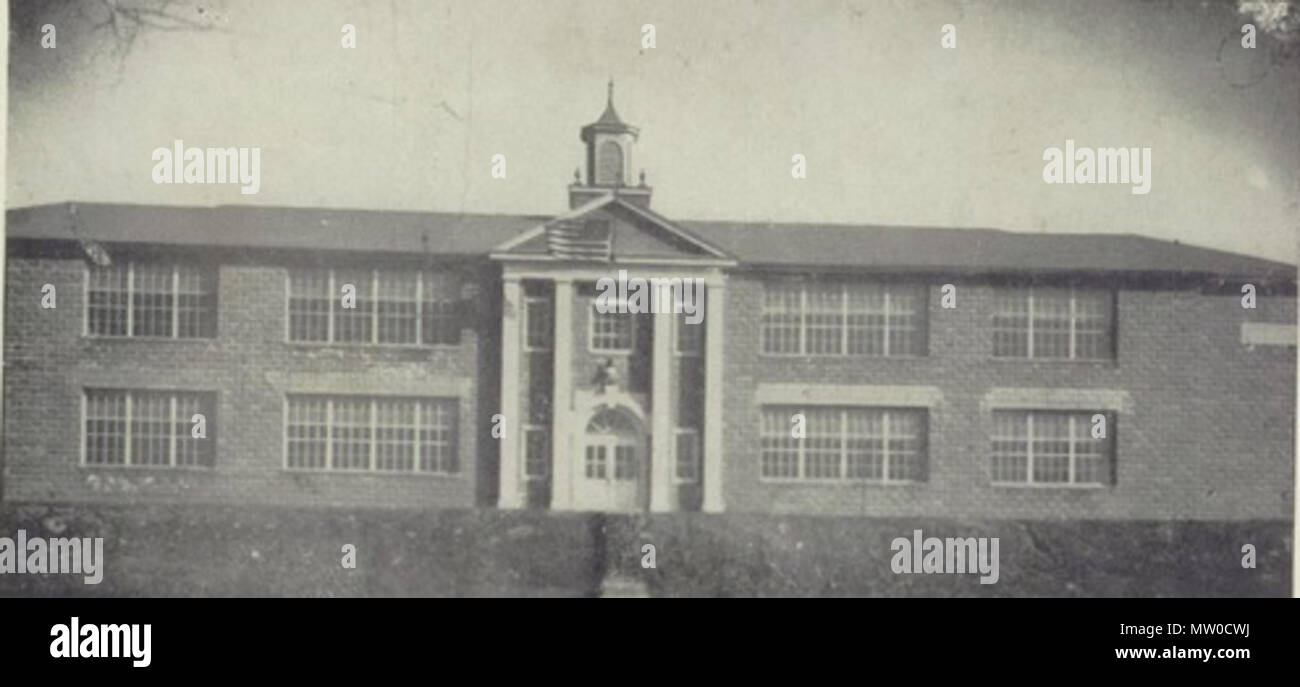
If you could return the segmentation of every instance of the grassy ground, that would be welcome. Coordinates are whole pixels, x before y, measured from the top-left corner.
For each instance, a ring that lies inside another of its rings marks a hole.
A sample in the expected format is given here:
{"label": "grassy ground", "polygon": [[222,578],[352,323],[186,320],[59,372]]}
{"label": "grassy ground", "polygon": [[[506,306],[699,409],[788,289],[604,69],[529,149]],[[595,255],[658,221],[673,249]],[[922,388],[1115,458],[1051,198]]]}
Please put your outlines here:
{"label": "grassy ground", "polygon": [[[60,506],[0,505],[0,536],[13,538],[21,527],[31,537],[104,536],[106,565],[101,585],[84,585],[80,575],[0,574],[0,596],[587,596],[597,594],[606,578],[639,580],[653,596],[1283,596],[1289,595],[1291,526],[1289,521],[1130,523],[1099,521],[986,521],[683,514],[644,516],[467,510],[442,511],[344,510],[195,506]],[[976,575],[895,575],[891,570],[891,541],[916,529],[928,536],[999,537],[1000,580],[981,586]],[[1242,545],[1256,546],[1257,568],[1242,569]],[[344,544],[356,546],[356,569],[341,566]],[[642,568],[645,544],[655,546],[655,568]]]}

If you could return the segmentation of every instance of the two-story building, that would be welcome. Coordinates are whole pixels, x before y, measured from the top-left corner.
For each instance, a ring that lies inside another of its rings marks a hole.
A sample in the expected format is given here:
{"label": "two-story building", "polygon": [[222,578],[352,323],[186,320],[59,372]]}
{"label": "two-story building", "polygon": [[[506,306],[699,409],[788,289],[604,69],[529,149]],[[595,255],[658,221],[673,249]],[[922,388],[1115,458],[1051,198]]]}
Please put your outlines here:
{"label": "two-story building", "polygon": [[[753,512],[1044,518],[1283,518],[1291,516],[1295,414],[1296,270],[1291,265],[1132,235],[1030,234],[971,229],[683,221],[661,216],[631,162],[638,131],[621,120],[610,103],[598,121],[581,129],[587,172],[569,187],[569,211],[550,217],[249,207],[206,208],[67,203],[8,211],[3,498],[16,501],[155,501],[362,506],[547,508],[561,510]],[[703,284],[702,306],[694,318],[670,295],[654,313],[600,305],[600,283],[625,276]]]}

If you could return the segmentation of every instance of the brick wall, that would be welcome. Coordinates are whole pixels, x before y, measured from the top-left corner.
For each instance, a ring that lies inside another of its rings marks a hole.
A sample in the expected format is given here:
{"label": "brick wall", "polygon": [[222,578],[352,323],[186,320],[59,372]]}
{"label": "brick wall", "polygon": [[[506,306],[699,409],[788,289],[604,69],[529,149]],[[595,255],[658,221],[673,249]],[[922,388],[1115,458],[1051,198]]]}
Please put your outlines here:
{"label": "brick wall", "polygon": [[[941,309],[938,280],[929,286],[929,355],[913,359],[773,357],[760,353],[762,282],[757,272],[732,273],[727,290],[724,487],[727,510],[950,517],[1273,518],[1291,515],[1296,350],[1288,347],[1242,345],[1241,322],[1295,323],[1295,297],[1261,295],[1257,310],[1244,310],[1232,289],[1215,294],[1192,287],[1122,287],[1117,294],[1117,359],[1103,362],[1055,362],[993,359],[990,325],[994,288],[982,281],[957,282],[958,308]],[[218,334],[212,341],[83,338],[83,261],[73,245],[14,241],[8,262],[4,495],[8,500],[225,502],[445,507],[495,503],[497,455],[488,420],[497,410],[500,285],[492,268],[479,262],[464,275],[481,286],[474,313],[456,346],[408,349],[285,343],[285,285],[288,266],[303,257],[241,252],[221,256],[218,289]],[[916,385],[938,388],[941,398],[929,413],[928,480],[898,485],[767,482],[759,479],[759,386],[766,384],[859,386]],[[459,475],[304,473],[283,470],[283,405],[286,392],[390,394],[455,397],[460,410]],[[1095,489],[992,486],[989,475],[990,390],[1008,388],[1121,390],[1127,400],[1116,426],[1116,484]],[[215,391],[219,394],[217,415],[208,421],[218,445],[214,470],[80,467],[80,403],[84,387]],[[575,385],[586,384],[602,356],[587,350],[590,292],[575,293],[572,366]],[[58,288],[58,309],[40,309],[40,286],[48,281]],[[674,378],[673,398],[691,390]],[[616,359],[627,381],[626,360]]]}
{"label": "brick wall", "polygon": [[[84,337],[83,262],[67,244],[11,242],[6,284],[6,389],[4,493],[5,500],[224,502],[440,507],[473,505],[484,489],[476,480],[482,431],[480,368],[491,366],[478,341],[498,317],[489,306],[467,318],[459,345],[400,349],[375,346],[334,346],[287,343],[285,329],[287,263],[265,255],[223,255],[218,277],[218,326],[215,340],[104,339]],[[286,393],[385,394],[458,398],[460,426],[458,435],[459,475],[298,472],[284,470],[283,406]],[[219,394],[216,417],[207,420],[216,448],[215,468],[81,467],[81,398],[85,387],[214,391]],[[57,310],[40,309],[40,288],[45,282],[57,286]],[[483,282],[481,289],[494,288],[487,278],[470,268],[464,278]],[[128,255],[118,248],[114,259]]]}
{"label": "brick wall", "polygon": [[[724,486],[727,510],[880,515],[928,515],[952,517],[1099,518],[1287,518],[1292,512],[1296,349],[1283,346],[1247,347],[1239,342],[1242,321],[1295,323],[1295,296],[1260,296],[1256,310],[1242,309],[1239,295],[1227,289],[1218,296],[1195,288],[1122,288],[1117,295],[1118,358],[1104,362],[1048,362],[992,358],[991,319],[995,292],[992,284],[943,280],[957,285],[957,309],[940,308],[940,282],[929,285],[930,355],[912,359],[856,357],[829,358],[765,356],[760,352],[763,282],[757,273],[736,273],[728,281]],[[929,413],[929,479],[923,483],[890,485],[855,483],[779,483],[760,480],[760,409],[755,395],[760,383],[839,385],[929,385],[939,388],[943,398]],[[1102,488],[1015,487],[990,485],[990,411],[984,396],[997,387],[1124,390],[1132,404],[1116,418],[1116,483]]]}

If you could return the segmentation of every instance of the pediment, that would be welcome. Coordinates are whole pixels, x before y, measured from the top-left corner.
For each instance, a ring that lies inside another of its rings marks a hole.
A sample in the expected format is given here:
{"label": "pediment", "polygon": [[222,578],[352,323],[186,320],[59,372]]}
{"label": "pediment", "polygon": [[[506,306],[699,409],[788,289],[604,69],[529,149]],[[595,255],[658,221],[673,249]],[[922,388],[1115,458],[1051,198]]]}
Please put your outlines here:
{"label": "pediment", "polygon": [[633,204],[612,194],[608,194],[562,215],[553,218],[496,247],[491,254],[495,259],[544,259],[587,262],[653,261],[734,261],[727,253],[657,213]]}

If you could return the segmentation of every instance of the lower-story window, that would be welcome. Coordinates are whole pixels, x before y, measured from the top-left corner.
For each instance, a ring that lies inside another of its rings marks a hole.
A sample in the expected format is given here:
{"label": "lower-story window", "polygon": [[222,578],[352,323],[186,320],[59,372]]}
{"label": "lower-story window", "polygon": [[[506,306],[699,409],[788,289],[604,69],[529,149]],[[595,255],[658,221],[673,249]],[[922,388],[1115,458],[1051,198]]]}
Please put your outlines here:
{"label": "lower-story window", "polygon": [[1106,413],[1019,410],[995,411],[992,444],[992,482],[1001,484],[1099,485],[1112,483],[1114,416]]}
{"label": "lower-story window", "polygon": [[926,411],[922,409],[851,407],[821,407],[769,406],[762,408],[760,477],[767,479],[833,481],[842,480],[892,482],[922,481],[926,479],[927,445]]}
{"label": "lower-story window", "polygon": [[215,455],[215,418],[216,394],[149,390],[86,389],[84,393],[85,421],[83,429],[84,464],[98,466],[212,467]]}
{"label": "lower-story window", "polygon": [[549,475],[551,447],[549,433],[545,427],[530,425],[525,427],[525,450],[524,473],[525,479],[544,479]]}
{"label": "lower-story window", "polygon": [[285,428],[286,468],[302,470],[409,472],[452,474],[459,472],[457,452],[457,399],[303,395],[292,395],[287,398]]}
{"label": "lower-story window", "polygon": [[698,482],[700,469],[700,439],[698,430],[693,428],[677,428],[676,434],[675,479],[680,482]]}

